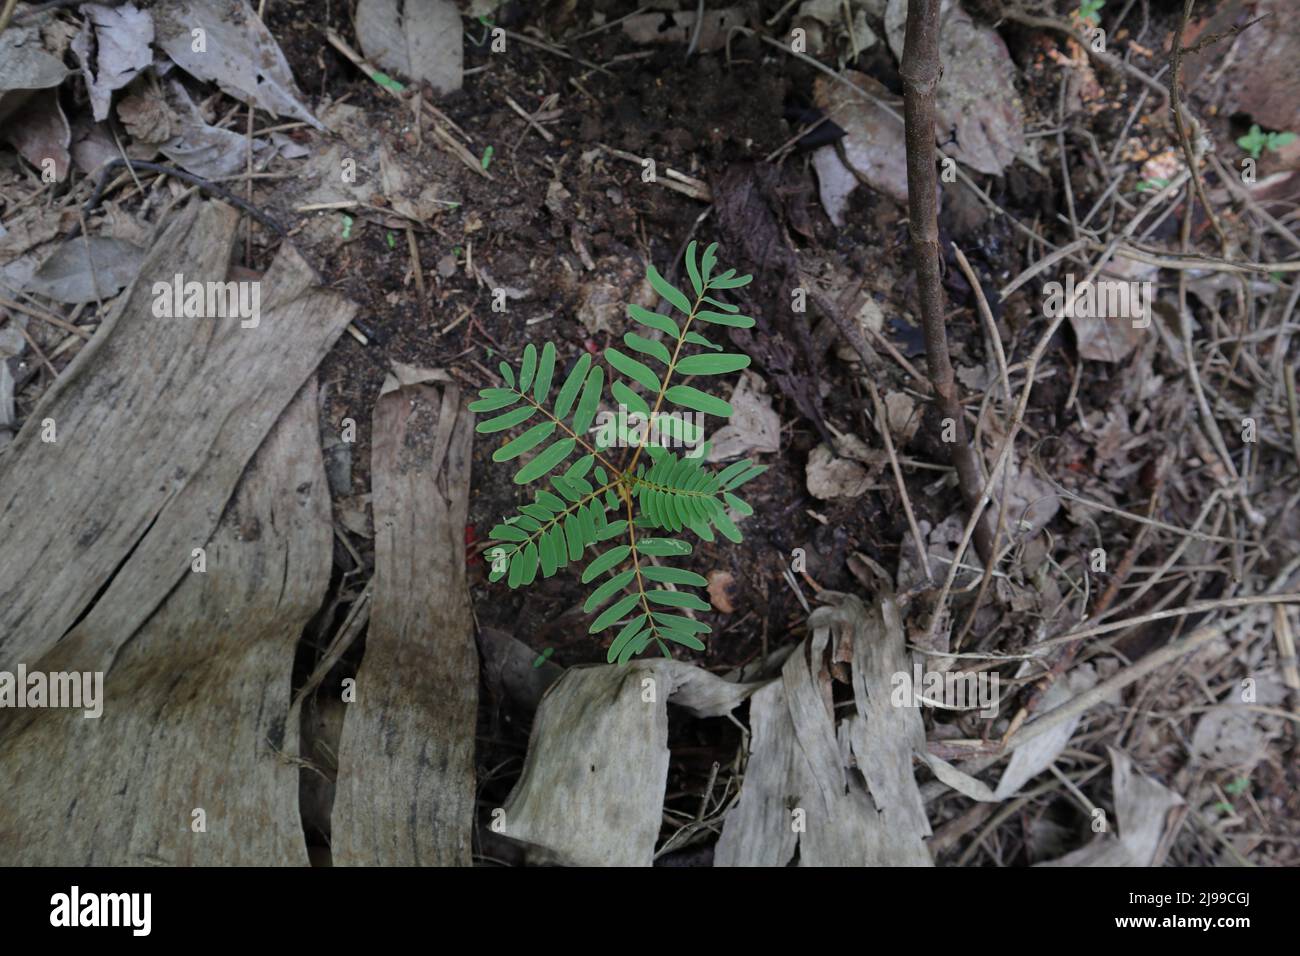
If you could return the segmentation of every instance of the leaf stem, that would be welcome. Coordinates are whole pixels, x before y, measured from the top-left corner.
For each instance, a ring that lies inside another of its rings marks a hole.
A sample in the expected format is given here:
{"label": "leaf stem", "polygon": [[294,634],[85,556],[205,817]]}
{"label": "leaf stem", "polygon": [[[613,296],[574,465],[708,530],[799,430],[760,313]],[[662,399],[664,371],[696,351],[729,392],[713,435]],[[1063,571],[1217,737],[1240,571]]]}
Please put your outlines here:
{"label": "leaf stem", "polygon": [[618,481],[614,480],[586,495],[577,501],[571,503],[562,511],[558,513],[535,532],[530,532],[528,537],[524,541],[508,543],[515,545],[513,549],[506,553],[506,557],[511,557],[529,543],[534,543],[534,539],[538,540],[560,520],[572,514],[590,502],[617,485]]}
{"label": "leaf stem", "polygon": [[[705,283],[684,323],[661,383],[658,393],[647,424],[654,422],[661,407],[687,335],[706,294],[712,286]],[[638,444],[623,475],[631,475],[642,451],[646,446],[644,436]]]}
{"label": "leaf stem", "polygon": [[539,403],[529,394],[516,387],[512,389],[536,409],[540,411],[589,453],[612,474],[619,475],[619,470],[607,459],[581,436],[580,436],[564,422]]}

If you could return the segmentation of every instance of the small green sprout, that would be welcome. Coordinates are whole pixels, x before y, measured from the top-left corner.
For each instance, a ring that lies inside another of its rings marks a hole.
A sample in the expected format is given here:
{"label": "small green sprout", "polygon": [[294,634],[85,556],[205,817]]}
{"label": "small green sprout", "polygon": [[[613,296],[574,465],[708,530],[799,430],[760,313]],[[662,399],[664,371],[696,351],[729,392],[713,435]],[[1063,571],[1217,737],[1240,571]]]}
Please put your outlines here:
{"label": "small green sprout", "polygon": [[485,149],[481,161],[482,170],[486,171],[489,169],[494,153],[494,146],[488,145]]}
{"label": "small green sprout", "polygon": [[1080,20],[1089,21],[1095,24],[1100,24],[1100,12],[1105,5],[1104,0],[1082,0],[1076,14]]}
{"label": "small green sprout", "polygon": [[1237,139],[1237,145],[1250,154],[1252,158],[1259,159],[1265,149],[1271,152],[1276,152],[1296,139],[1296,134],[1292,132],[1272,132],[1264,133],[1258,124],[1253,124],[1248,134]]}
{"label": "small green sprout", "polygon": [[342,239],[347,240],[351,240],[352,228],[354,221],[353,217],[346,214],[342,215]]}

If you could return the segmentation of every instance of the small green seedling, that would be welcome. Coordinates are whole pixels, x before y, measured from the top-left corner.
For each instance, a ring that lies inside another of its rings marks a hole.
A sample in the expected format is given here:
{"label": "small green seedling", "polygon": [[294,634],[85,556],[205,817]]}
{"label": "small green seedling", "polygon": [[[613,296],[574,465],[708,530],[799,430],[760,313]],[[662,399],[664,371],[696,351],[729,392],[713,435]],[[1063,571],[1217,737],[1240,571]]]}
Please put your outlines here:
{"label": "small green seedling", "polygon": [[1237,139],[1237,145],[1250,154],[1252,158],[1259,159],[1265,149],[1271,152],[1276,152],[1296,139],[1296,134],[1292,132],[1272,132],[1264,133],[1258,124],[1253,124],[1248,134]]}
{"label": "small green seedling", "polygon": [[1076,14],[1080,20],[1089,21],[1095,24],[1100,23],[1100,12],[1105,5],[1104,0],[1082,0]]}
{"label": "small green seedling", "polygon": [[[727,510],[746,517],[753,511],[734,491],[767,469],[744,459],[713,473],[703,465],[708,453],[702,423],[705,415],[726,419],[732,415],[731,405],[703,390],[702,378],[739,371],[750,364],[749,356],[726,352],[695,329],[710,325],[751,329],[755,321],[718,296],[752,281],[732,270],[716,274],[715,243],[697,259],[695,242],[687,247],[685,265],[694,296],[687,296],[648,265],[648,282],[681,318],[629,304],[628,315],[651,334],[625,333],[627,352],[606,348],[609,373],[585,351],[566,375],[557,376],[555,344],[526,345],[518,372],[504,361],[499,366],[505,387],[482,388],[470,411],[497,414],[475,427],[482,435],[524,429],[494,452],[494,462],[510,461],[537,450],[514,474],[515,484],[550,482],[514,515],[492,529],[490,582],[505,579],[510,589],[528,585],[600,550],[587,565],[580,580],[595,587],[583,606],[589,614],[608,604],[588,629],[594,634],[619,625],[606,657],[623,664],[653,645],[666,657],[670,642],[701,651],[710,626],[680,612],[710,610],[710,605],[690,590],[708,585],[702,575],[666,562],[690,554],[693,546],[679,535],[685,531],[712,543],[715,530],[734,543],[743,539]],[[607,384],[616,412],[603,411],[594,431]],[[670,447],[690,449],[679,456]]]}
{"label": "small green seedling", "polygon": [[488,171],[492,161],[494,153],[494,148],[492,145],[488,145],[483,152],[481,160],[481,166],[484,171]]}
{"label": "small green seedling", "polygon": [[1164,178],[1157,177],[1145,180],[1139,183],[1136,188],[1137,192],[1156,191],[1166,188],[1169,184],[1169,180]]}

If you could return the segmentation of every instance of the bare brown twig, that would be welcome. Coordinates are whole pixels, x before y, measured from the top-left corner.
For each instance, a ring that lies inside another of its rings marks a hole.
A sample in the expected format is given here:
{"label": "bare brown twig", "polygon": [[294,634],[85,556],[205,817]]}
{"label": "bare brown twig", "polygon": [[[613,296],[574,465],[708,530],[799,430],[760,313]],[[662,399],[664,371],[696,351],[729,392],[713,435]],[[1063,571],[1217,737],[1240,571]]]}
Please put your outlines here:
{"label": "bare brown twig", "polygon": [[[949,443],[951,459],[957,471],[959,487],[968,510],[974,510],[981,496],[983,483],[975,452],[969,441],[950,360],[944,315],[944,299],[941,286],[937,215],[938,176],[935,161],[935,99],[941,72],[939,49],[939,0],[909,3],[903,56],[900,71],[904,86],[904,111],[908,181],[909,228],[917,275],[928,370],[940,416],[952,423],[954,441]],[[993,540],[991,524],[984,515],[975,528],[974,543],[981,560],[992,560]]]}

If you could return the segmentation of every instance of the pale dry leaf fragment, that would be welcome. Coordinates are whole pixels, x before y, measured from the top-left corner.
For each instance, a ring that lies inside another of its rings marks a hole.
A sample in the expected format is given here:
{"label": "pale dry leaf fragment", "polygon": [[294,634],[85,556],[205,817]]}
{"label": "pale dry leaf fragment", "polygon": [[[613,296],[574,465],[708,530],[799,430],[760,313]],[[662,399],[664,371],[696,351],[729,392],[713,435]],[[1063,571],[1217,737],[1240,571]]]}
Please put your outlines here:
{"label": "pale dry leaf fragment", "polygon": [[[873,99],[856,94],[843,84],[821,76],[814,82],[814,103],[846,134],[841,141],[843,156],[849,166],[848,175],[899,202],[907,201],[906,152],[903,124],[898,120],[902,107],[882,84],[865,74],[846,69],[841,76]],[[826,190],[822,197],[833,222],[842,217],[843,200],[836,197],[845,196],[853,189],[831,162],[831,156],[839,160],[838,150],[833,146],[820,148],[814,161],[820,175],[824,169],[829,177],[823,185]]]}
{"label": "pale dry leaf fragment", "polygon": [[[807,52],[817,58],[829,47],[839,48],[848,61],[878,43],[878,38],[868,24],[866,4],[860,0],[848,4],[843,0],[805,0],[791,21],[792,27],[806,30]],[[851,28],[845,12],[851,7],[852,13]]]}
{"label": "pale dry leaf fragment", "polygon": [[1114,795],[1115,820],[1109,822],[1108,831],[1089,844],[1060,858],[1037,865],[1050,867],[1101,866],[1148,867],[1162,866],[1188,812],[1186,803],[1180,795],[1135,769],[1132,759],[1126,753],[1107,747],[1112,763],[1112,787]]}
{"label": "pale dry leaf fragment", "polygon": [[[1158,271],[1157,267],[1121,257],[1109,264],[1099,280],[1085,286],[1062,281],[1061,298],[1075,334],[1080,357],[1088,360],[1115,363],[1125,360],[1147,336],[1152,334],[1150,309],[1154,299],[1154,281]],[[1073,285],[1075,298],[1070,297]]]}
{"label": "pale dry leaf fragment", "polygon": [[767,394],[764,380],[753,372],[745,370],[728,400],[734,411],[727,424],[717,430],[711,437],[713,445],[707,461],[717,462],[752,454],[778,452],[780,448],[780,418],[772,406],[772,398]]}
{"label": "pale dry leaf fragment", "polygon": [[707,576],[708,583],[707,590],[712,604],[719,612],[728,614],[734,613],[735,609],[733,602],[735,585],[735,578],[731,573],[720,569],[716,569],[709,572]]}
{"label": "pale dry leaf fragment", "polygon": [[59,183],[66,179],[70,161],[71,131],[60,103],[57,89],[45,89],[28,95],[13,113],[5,119],[0,135],[14,147],[20,155],[44,174],[51,172]]}
{"label": "pale dry leaf fragment", "polygon": [[[641,13],[623,20],[623,33],[636,44],[666,43],[677,44],[689,44],[696,32],[697,12],[693,9]],[[699,27],[696,48],[697,52],[709,52],[724,48],[731,27],[747,25],[747,17],[742,7],[705,10],[703,22]]]}
{"label": "pale dry leaf fragment", "polygon": [[291,71],[280,47],[246,0],[173,0],[153,8],[157,43],[179,67],[201,80],[215,82],[227,94],[277,116],[286,116],[306,122],[318,129],[322,127],[304,104]]}
{"label": "pale dry leaf fragment", "polygon": [[[1027,782],[1051,766],[1066,747],[1083,718],[1082,713],[1057,725],[1036,737],[1030,739],[1014,751],[995,791],[995,800],[1004,800],[1013,795]],[[1052,710],[1091,688],[1098,681],[1092,665],[1083,665],[1073,669],[1066,677],[1057,680],[1043,695],[1038,720],[1044,720]],[[1028,672],[1028,661],[1021,669],[1021,673]],[[1033,727],[1032,721],[1025,727]]]}
{"label": "pale dry leaf fragment", "polygon": [[69,72],[58,58],[50,55],[43,47],[39,33],[32,29],[11,24],[0,36],[0,122],[5,121],[25,100],[29,92],[57,87]]}
{"label": "pale dry leaf fragment", "polygon": [[822,500],[859,497],[871,487],[872,482],[870,472],[859,463],[850,459],[837,457],[830,447],[822,443],[810,453],[806,469],[806,483],[809,493]]}
{"label": "pale dry leaf fragment", "polygon": [[[976,23],[954,0],[945,0],[941,8],[940,54],[944,70],[937,94],[936,137],[943,151],[965,165],[985,174],[1000,175],[1025,148],[1024,107],[1014,85],[1016,70],[1004,41],[993,28]],[[889,0],[885,16],[886,35],[895,56],[901,60],[906,26],[907,0]]]}
{"label": "pale dry leaf fragment", "polygon": [[45,261],[25,285],[25,291],[68,304],[89,303],[112,297],[134,279],[144,258],[145,250],[126,241],[100,236],[82,236],[64,243]]}
{"label": "pale dry leaf fragment", "polygon": [[98,122],[108,118],[113,92],[124,87],[152,62],[153,22],[150,12],[128,2],[116,7],[86,3],[80,7],[87,17],[71,45],[78,58],[86,83],[94,120]]}
{"label": "pale dry leaf fragment", "polygon": [[382,68],[418,83],[428,82],[435,93],[442,95],[460,90],[463,80],[463,28],[460,13],[452,0],[360,0],[356,10],[355,25],[359,44],[367,59]]}
{"label": "pale dry leaf fragment", "polygon": [[904,445],[912,439],[920,426],[921,415],[917,408],[917,402],[904,392],[890,392],[884,398],[889,427],[898,445]]}
{"label": "pale dry leaf fragment", "polygon": [[137,142],[159,144],[171,139],[179,132],[181,125],[180,119],[164,97],[149,87],[140,92],[125,96],[117,103],[117,115],[130,137]]}
{"label": "pale dry leaf fragment", "polygon": [[835,146],[823,146],[813,152],[812,163],[817,176],[820,201],[832,224],[838,227],[844,226],[846,222],[845,215],[849,198],[859,185],[858,179],[840,158]]}
{"label": "pale dry leaf fragment", "polygon": [[438,199],[438,185],[409,168],[408,161],[385,143],[380,146],[380,183],[383,194],[397,214],[421,223],[426,222],[447,206]]}
{"label": "pale dry leaf fragment", "polygon": [[1191,751],[1194,758],[1208,767],[1247,774],[1267,755],[1268,737],[1255,714],[1240,705],[1221,704],[1206,711],[1198,722],[1191,741]]}
{"label": "pale dry leaf fragment", "polygon": [[[173,80],[167,85],[166,96],[174,119],[173,136],[158,146],[159,151],[188,172],[209,179],[215,179],[236,174],[244,170],[246,161],[247,139],[245,135],[208,124],[182,84]],[[265,140],[253,140],[254,160],[260,160],[271,147]]]}

